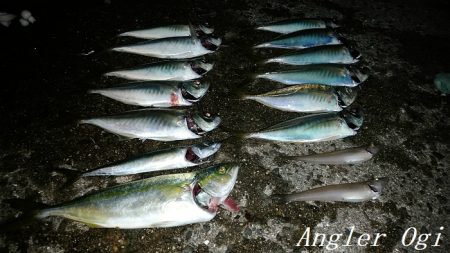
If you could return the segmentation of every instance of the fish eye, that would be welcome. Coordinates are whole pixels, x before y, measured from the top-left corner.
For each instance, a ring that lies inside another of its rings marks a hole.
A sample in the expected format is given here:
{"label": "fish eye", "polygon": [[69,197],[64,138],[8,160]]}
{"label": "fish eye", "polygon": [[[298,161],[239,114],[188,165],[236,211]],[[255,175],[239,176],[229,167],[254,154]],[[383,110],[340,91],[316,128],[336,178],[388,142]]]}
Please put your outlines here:
{"label": "fish eye", "polygon": [[193,84],[194,87],[196,88],[200,87],[200,82],[198,81],[194,81]]}
{"label": "fish eye", "polygon": [[220,175],[221,174],[225,174],[226,170],[226,168],[224,167],[220,167],[218,171]]}

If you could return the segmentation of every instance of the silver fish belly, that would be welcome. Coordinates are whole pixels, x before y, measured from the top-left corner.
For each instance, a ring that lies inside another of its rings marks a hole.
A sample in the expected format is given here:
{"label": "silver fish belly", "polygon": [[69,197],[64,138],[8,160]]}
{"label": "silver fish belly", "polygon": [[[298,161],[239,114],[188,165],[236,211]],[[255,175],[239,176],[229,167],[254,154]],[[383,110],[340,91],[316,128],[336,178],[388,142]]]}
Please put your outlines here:
{"label": "silver fish belly", "polygon": [[332,64],[352,64],[357,62],[360,57],[359,53],[355,51],[351,51],[346,47],[342,45],[330,45],[328,46],[322,46],[305,49],[303,49],[297,52],[283,55],[266,60],[265,63],[271,63],[273,62],[282,64],[295,65],[325,64],[329,63]]}
{"label": "silver fish belly", "polygon": [[[80,121],[80,123],[92,124],[112,133],[129,138],[148,139],[163,141],[170,141],[192,139],[200,138],[201,136],[192,130],[192,126],[188,125],[188,118],[185,110],[180,110],[156,109],[152,110],[148,109],[147,110],[131,111],[116,115],[89,119]],[[214,118],[219,122],[214,122],[213,130],[220,122],[220,118]],[[191,123],[189,124],[195,124],[195,122]]]}
{"label": "silver fish belly", "polygon": [[167,38],[157,39],[139,43],[137,44],[118,47],[112,49],[113,51],[130,53],[135,54],[165,59],[178,59],[191,58],[200,56],[214,52],[209,50],[204,47],[199,39],[190,37],[173,37],[171,38]]}
{"label": "silver fish belly", "polygon": [[261,131],[244,135],[245,138],[253,138],[284,142],[315,142],[339,139],[355,135],[362,123],[362,119],[360,115],[356,116],[351,115],[348,117],[355,117],[356,124],[349,122],[355,118],[346,119],[342,114],[332,113],[322,113],[320,114],[315,114],[292,119],[278,124]]}
{"label": "silver fish belly", "polygon": [[165,62],[160,62],[141,67],[129,69],[115,71],[106,73],[105,76],[109,76],[118,77],[130,80],[151,81],[186,81],[195,79],[199,78],[210,70],[212,69],[212,64],[202,63],[198,61],[163,61]]}
{"label": "silver fish belly", "polygon": [[279,199],[288,203],[296,201],[312,201],[335,202],[333,201],[342,202],[361,202],[365,201],[372,200],[379,198],[387,182],[388,179],[382,178],[377,180],[353,183],[349,183],[332,185],[325,186],[312,189],[308,190],[298,193],[289,194],[285,195],[278,195],[274,197]]}

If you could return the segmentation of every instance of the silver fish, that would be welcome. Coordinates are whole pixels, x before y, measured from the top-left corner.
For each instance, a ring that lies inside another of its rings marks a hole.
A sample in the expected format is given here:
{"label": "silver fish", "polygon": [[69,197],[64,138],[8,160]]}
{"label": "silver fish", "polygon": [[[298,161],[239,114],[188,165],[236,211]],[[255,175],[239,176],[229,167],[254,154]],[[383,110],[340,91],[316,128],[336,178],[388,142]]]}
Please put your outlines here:
{"label": "silver fish", "polygon": [[150,107],[162,107],[185,106],[190,106],[201,99],[207,91],[209,87],[208,83],[197,81],[190,81],[186,82],[153,82],[131,83],[125,86],[101,89],[96,89],[88,91],[90,93],[100,94],[102,95],[126,104]]}
{"label": "silver fish", "polygon": [[288,158],[294,158],[298,160],[310,163],[317,164],[330,164],[334,165],[343,164],[356,164],[364,162],[369,160],[373,158],[373,156],[377,154],[379,150],[379,148],[373,145],[365,147],[359,147],[351,148],[329,152],[317,154],[308,155],[304,156],[292,156]]}
{"label": "silver fish", "polygon": [[314,112],[325,112],[340,111],[353,103],[356,98],[357,94],[356,90],[345,87],[343,88],[336,88],[328,86],[316,85],[296,85],[257,95],[249,95],[242,97],[245,99],[253,100],[270,107],[284,111],[313,113]]}
{"label": "silver fish", "polygon": [[211,53],[218,49],[221,43],[221,40],[210,37],[196,38],[198,37],[173,37],[169,38],[164,38],[147,41],[136,44],[117,47],[112,49],[112,51],[123,52],[165,59],[179,59],[192,58]]}
{"label": "silver fish", "polygon": [[110,72],[106,73],[105,76],[111,76],[118,77],[131,80],[152,81],[186,81],[196,79],[201,77],[213,68],[213,64],[205,63],[196,59],[195,61],[166,61],[150,64],[146,66],[135,68]]}
{"label": "silver fish", "polygon": [[342,44],[341,40],[337,36],[332,30],[326,29],[310,29],[287,34],[279,37],[269,42],[263,43],[255,46],[254,48],[273,48],[296,49],[300,49],[326,45],[333,45]]}
{"label": "silver fish", "polygon": [[316,19],[296,19],[292,20],[288,20],[277,22],[271,24],[260,26],[255,29],[273,32],[277,33],[286,34],[298,31],[311,29],[330,28],[337,28],[338,26],[333,22],[328,20]]}
{"label": "silver fish", "polygon": [[[156,39],[173,37],[192,36],[192,28],[188,25],[169,25],[167,26],[157,27],[153,28],[140,30],[130,31],[118,35],[121,36],[127,36],[145,39]],[[193,30],[197,33],[211,34],[215,30],[204,25],[200,25],[193,28]]]}
{"label": "silver fish", "polygon": [[161,141],[170,141],[192,139],[200,138],[205,133],[213,130],[220,124],[221,120],[219,117],[201,116],[197,113],[191,114],[184,110],[156,109],[146,109],[144,110],[131,111],[116,115],[94,118],[80,121],[80,123],[91,124],[100,127],[109,132],[128,138],[138,138],[142,140],[151,139]]}
{"label": "silver fish", "polygon": [[327,113],[315,114],[296,118],[280,123],[258,132],[248,134],[244,134],[243,138],[253,138],[284,142],[315,142],[339,139],[355,135],[363,122],[363,116],[358,112],[352,112],[345,111],[338,113]]}
{"label": "silver fish", "polygon": [[282,195],[275,195],[272,197],[276,200],[287,203],[297,201],[314,201],[335,202],[333,201],[342,202],[360,202],[377,199],[379,198],[387,182],[387,178],[382,178],[375,180],[362,182],[339,184],[320,187],[297,193]]}
{"label": "silver fish", "polygon": [[[129,229],[157,227],[171,227],[208,221],[214,218],[217,213],[219,205],[224,205],[236,182],[239,166],[232,164],[222,164],[210,168],[204,171],[165,175],[140,180],[104,189],[56,206],[37,211],[35,217],[40,219],[52,216],[58,216],[81,222],[93,227]],[[196,198],[199,194],[203,195],[202,200],[207,206],[202,205]]]}
{"label": "silver fish", "polygon": [[336,64],[352,64],[357,62],[361,55],[356,51],[351,51],[346,47],[342,45],[330,45],[328,46],[322,46],[305,49],[292,53],[283,55],[266,60],[265,63],[271,63],[273,62],[282,64],[295,65],[325,64],[327,63]]}
{"label": "silver fish", "polygon": [[210,144],[201,144],[185,147],[166,149],[153,152],[137,157],[133,159],[121,162],[115,164],[90,171],[82,174],[82,177],[94,176],[129,175],[148,172],[185,168],[200,165],[206,162],[205,159],[213,155],[220,149],[221,145],[220,143],[212,143]]}
{"label": "silver fish", "polygon": [[368,75],[360,71],[359,69],[341,65],[309,65],[296,68],[298,69],[276,72],[270,72],[263,74],[257,75],[256,78],[262,78],[282,83],[287,85],[308,84],[320,84],[332,86],[341,86],[354,87],[365,81],[368,77]]}

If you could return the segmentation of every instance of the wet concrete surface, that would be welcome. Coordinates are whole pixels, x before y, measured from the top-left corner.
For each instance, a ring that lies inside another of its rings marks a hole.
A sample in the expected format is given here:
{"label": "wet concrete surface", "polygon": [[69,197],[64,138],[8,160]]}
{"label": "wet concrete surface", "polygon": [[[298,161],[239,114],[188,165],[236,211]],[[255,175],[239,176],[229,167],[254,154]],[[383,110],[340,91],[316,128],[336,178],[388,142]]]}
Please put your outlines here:
{"label": "wet concrete surface", "polygon": [[[113,0],[111,4],[100,2],[60,3],[56,6],[60,11],[50,11],[48,2],[26,6],[38,21],[27,29],[17,26],[0,29],[5,45],[1,50],[2,85],[0,110],[2,118],[0,137],[0,200],[16,198],[47,204],[57,204],[108,186],[163,173],[156,173],[137,176],[80,179],[75,182],[55,168],[68,168],[83,171],[142,153],[197,142],[118,141],[117,137],[91,126],[77,124],[78,120],[88,117],[116,113],[137,108],[118,103],[100,96],[86,94],[87,89],[117,85],[124,80],[101,77],[107,71],[149,63],[152,59],[107,51],[109,47],[136,41],[115,36],[124,31],[175,23],[208,22],[223,39],[224,46],[215,54],[205,57],[217,65],[204,79],[212,83],[208,93],[195,109],[219,114],[223,119],[222,128],[206,136],[204,140],[226,140],[223,148],[215,158],[215,163],[233,161],[241,162],[241,171],[232,195],[243,208],[237,215],[222,209],[211,222],[174,228],[126,230],[110,229],[93,229],[79,223],[60,218],[50,218],[32,223],[26,228],[0,234],[0,252],[325,252],[324,247],[295,247],[306,228],[329,235],[336,233],[347,233],[353,225],[357,234],[381,232],[389,235],[376,247],[340,247],[333,252],[414,252],[414,246],[403,246],[400,239],[407,228],[414,227],[421,233],[433,233],[425,252],[446,252],[450,250],[449,235],[449,191],[448,172],[450,139],[449,132],[449,98],[440,95],[431,82],[437,72],[450,71],[450,34],[448,4],[444,1],[257,1],[137,1],[117,2]],[[261,93],[281,86],[275,83],[253,79],[252,75],[281,67],[274,65],[260,65],[261,60],[285,52],[281,50],[253,50],[251,46],[277,36],[271,33],[254,30],[255,25],[297,17],[323,17],[336,19],[343,27],[338,30],[351,46],[360,51],[363,57],[359,65],[370,69],[370,78],[361,85],[356,104],[365,110],[365,122],[358,135],[343,140],[309,144],[270,143],[265,141],[228,139],[230,130],[241,132],[254,131],[299,115],[277,111],[254,102],[236,99],[239,93]],[[356,204],[346,203],[294,203],[283,205],[272,203],[270,194],[295,192],[329,184],[362,181],[388,176],[389,183],[379,200]],[[378,144],[382,149],[376,158],[361,165],[343,166],[314,165],[276,158],[283,155],[297,155],[371,144]],[[0,220],[20,215],[19,211],[3,202],[0,206]],[[430,247],[439,231],[443,234],[438,247]],[[89,56],[80,55],[92,50],[97,52]]]}

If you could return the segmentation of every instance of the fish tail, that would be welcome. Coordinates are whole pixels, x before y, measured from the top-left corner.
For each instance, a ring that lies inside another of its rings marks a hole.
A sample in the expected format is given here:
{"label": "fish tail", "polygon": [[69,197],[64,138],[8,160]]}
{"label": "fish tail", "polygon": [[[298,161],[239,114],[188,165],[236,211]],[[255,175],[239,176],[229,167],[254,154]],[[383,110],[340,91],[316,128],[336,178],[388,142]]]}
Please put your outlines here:
{"label": "fish tail", "polygon": [[88,92],[86,93],[91,94],[101,94],[102,90],[100,89],[91,89],[86,91]]}
{"label": "fish tail", "polygon": [[0,232],[4,232],[15,231],[26,228],[38,219],[46,217],[41,215],[50,206],[40,203],[36,203],[32,201],[25,199],[7,199],[2,201],[2,203],[6,203],[11,207],[20,211],[23,213],[18,217],[13,218],[0,222]]}
{"label": "fish tail", "polygon": [[261,43],[263,44],[259,44],[252,47],[256,49],[257,48],[264,48],[270,45],[269,43]]}

